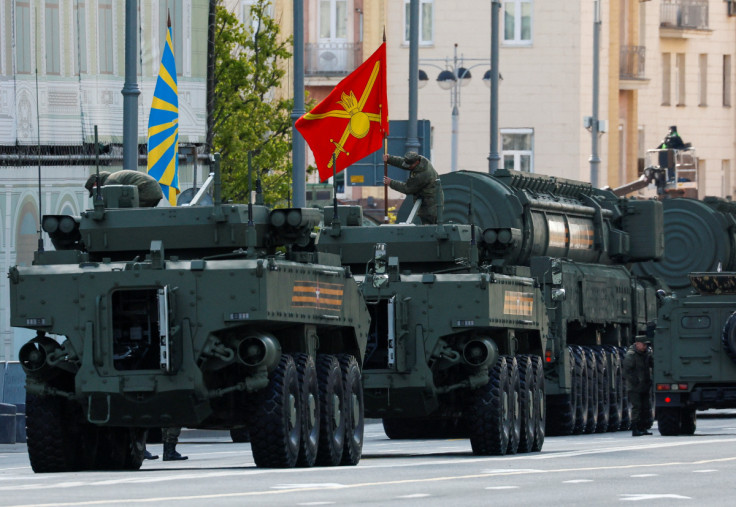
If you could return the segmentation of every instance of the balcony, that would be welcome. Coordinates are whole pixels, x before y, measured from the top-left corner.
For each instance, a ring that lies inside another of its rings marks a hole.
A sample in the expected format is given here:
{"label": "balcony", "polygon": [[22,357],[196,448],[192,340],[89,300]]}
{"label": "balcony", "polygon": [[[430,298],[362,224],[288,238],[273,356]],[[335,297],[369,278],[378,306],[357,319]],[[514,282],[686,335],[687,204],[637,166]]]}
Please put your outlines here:
{"label": "balcony", "polygon": [[620,51],[620,80],[645,80],[645,60],[646,48],[643,46],[621,46]]}
{"label": "balcony", "polygon": [[660,36],[671,38],[687,38],[696,35],[708,34],[712,31],[709,28],[709,9],[708,0],[662,0],[660,7]]}
{"label": "balcony", "polygon": [[321,42],[319,43],[305,43],[305,77],[323,77],[325,78],[345,76],[357,68],[360,62],[361,50],[361,44],[336,42]]}

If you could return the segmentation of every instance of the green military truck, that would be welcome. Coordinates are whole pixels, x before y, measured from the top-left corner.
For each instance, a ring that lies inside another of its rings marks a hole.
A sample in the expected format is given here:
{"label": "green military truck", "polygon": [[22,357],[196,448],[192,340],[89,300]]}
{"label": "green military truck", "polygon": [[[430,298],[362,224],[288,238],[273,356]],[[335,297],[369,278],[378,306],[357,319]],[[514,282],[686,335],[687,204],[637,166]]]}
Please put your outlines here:
{"label": "green military truck", "polygon": [[255,464],[266,467],[356,464],[361,457],[363,436],[363,400],[361,374],[370,318],[354,278],[336,256],[307,251],[321,216],[317,209],[298,208],[269,210],[266,206],[222,204],[220,197],[219,171],[215,170],[206,186],[214,185],[214,204],[198,205],[202,192],[186,206],[140,208],[135,186],[106,186],[94,196],[94,207],[77,216],[45,215],[41,224],[56,249],[38,250],[32,266],[13,266],[9,272],[11,325],[35,330],[37,335],[22,347],[18,356],[27,376],[27,433],[30,462],[35,472],[140,468],[147,429],[172,426],[249,431]]}
{"label": "green military truck", "polygon": [[696,410],[736,408],[736,272],[703,272],[689,274],[696,294],[684,296],[672,295],[664,298],[660,311],[654,338],[654,356],[653,381],[655,386],[656,414],[660,434],[667,436],[690,435],[696,431]]}

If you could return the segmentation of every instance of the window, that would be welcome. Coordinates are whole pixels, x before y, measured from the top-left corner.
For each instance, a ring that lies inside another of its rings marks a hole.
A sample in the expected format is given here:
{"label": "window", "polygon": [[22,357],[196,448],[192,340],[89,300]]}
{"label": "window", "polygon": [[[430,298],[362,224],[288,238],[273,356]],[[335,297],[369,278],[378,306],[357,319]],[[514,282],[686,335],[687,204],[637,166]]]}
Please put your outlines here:
{"label": "window", "polygon": [[727,107],[731,106],[731,55],[723,55],[723,106]]}
{"label": "window", "polygon": [[686,92],[685,88],[686,78],[685,55],[684,53],[679,53],[676,55],[675,84],[675,95],[677,99],[677,106],[686,106]]}
{"label": "window", "polygon": [[[429,45],[433,44],[433,0],[419,0],[419,45]],[[410,0],[404,0],[405,25],[404,38],[404,43],[408,44],[410,40]]]}
{"label": "window", "polygon": [[83,2],[79,2],[75,4],[77,12],[73,24],[77,34],[75,57],[78,57],[78,73],[88,73],[87,60],[87,22],[86,24],[87,17],[86,4]]}
{"label": "window", "polygon": [[514,170],[528,172],[533,172],[533,129],[501,129],[502,152],[503,168],[509,170]]}
{"label": "window", "polygon": [[699,106],[707,106],[707,54],[699,54],[699,88],[698,92],[699,98]]}
{"label": "window", "polygon": [[112,0],[100,0],[98,6],[98,29],[99,39],[98,43],[99,59],[99,72],[102,74],[114,74],[114,68],[113,53],[114,55],[113,45]]}
{"label": "window", "polygon": [[59,0],[47,0],[45,4],[45,41],[46,73],[60,75],[60,46],[61,42],[59,30]]}
{"label": "window", "polygon": [[184,68],[183,59],[183,35],[184,31],[183,16],[183,2],[176,0],[159,1],[160,16],[159,20],[160,32],[159,46],[158,50],[160,51],[157,63],[155,64],[157,73],[166,38],[168,28],[167,23],[168,16],[170,15],[172,32],[172,42],[177,75],[179,76],[183,75]]}
{"label": "window", "polygon": [[662,105],[668,106],[671,105],[671,53],[662,53]]}
{"label": "window", "polygon": [[530,45],[532,41],[532,0],[504,0],[503,4],[504,14],[503,22],[504,24],[504,43],[508,45]]}
{"label": "window", "polygon": [[[252,15],[251,10],[257,4],[257,0],[242,0],[242,22],[245,27],[250,29],[254,34],[258,27],[259,20]],[[264,11],[265,15],[271,17],[273,14],[273,4],[266,4],[264,7]]]}
{"label": "window", "polygon": [[320,40],[325,41],[343,41],[347,40],[347,0],[320,0],[319,26],[319,32]]}
{"label": "window", "polygon": [[16,69],[16,73],[31,73],[32,67],[31,32],[31,18],[30,2],[18,2],[16,5],[16,39],[15,43]]}

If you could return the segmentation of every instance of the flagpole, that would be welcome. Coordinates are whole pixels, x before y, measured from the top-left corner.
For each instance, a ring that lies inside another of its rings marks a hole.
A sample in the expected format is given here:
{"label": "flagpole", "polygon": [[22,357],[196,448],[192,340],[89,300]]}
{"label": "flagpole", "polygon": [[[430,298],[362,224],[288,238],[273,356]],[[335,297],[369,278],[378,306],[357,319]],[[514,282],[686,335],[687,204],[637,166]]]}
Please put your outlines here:
{"label": "flagpole", "polygon": [[[384,223],[389,223],[388,210],[388,185],[384,184]],[[388,165],[386,157],[384,157],[384,178],[388,176],[388,171],[387,169]],[[387,138],[384,132],[384,155],[388,155],[387,144]]]}

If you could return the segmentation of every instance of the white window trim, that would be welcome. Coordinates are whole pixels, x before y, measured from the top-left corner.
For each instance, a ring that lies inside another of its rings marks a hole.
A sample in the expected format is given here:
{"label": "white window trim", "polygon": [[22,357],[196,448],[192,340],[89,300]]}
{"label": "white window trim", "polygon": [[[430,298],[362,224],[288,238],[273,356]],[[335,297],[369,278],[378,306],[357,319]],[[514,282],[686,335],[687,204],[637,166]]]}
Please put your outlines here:
{"label": "white window trim", "polygon": [[[502,46],[525,47],[532,46],[533,42],[534,24],[534,7],[533,0],[503,0],[502,5],[502,9],[499,17],[501,40]],[[515,14],[514,37],[513,41],[504,39],[505,29],[505,4],[510,3],[515,4]],[[530,39],[521,39],[521,18],[522,20],[521,9],[522,3],[529,3],[531,8],[530,21]]]}
{"label": "white window trim", "polygon": [[[419,33],[419,46],[422,47],[434,46],[435,42],[434,40],[435,32],[435,17],[434,0],[419,0],[419,25],[418,29]],[[430,41],[422,41],[421,37],[422,27],[422,20],[421,16],[422,8],[422,4],[432,4],[431,29],[431,35],[432,37]],[[403,18],[402,31],[402,39],[403,37],[402,45],[408,47],[410,43],[410,41],[404,37],[409,21],[406,14],[407,10],[407,6],[410,2],[410,0],[404,0],[404,5],[402,14]]]}
{"label": "white window trim", "polygon": [[[514,154],[514,170],[519,170],[520,164],[519,157],[524,154],[528,154],[530,158],[529,169],[528,173],[534,173],[534,128],[506,128],[504,129],[500,129],[499,133],[501,137],[501,165],[504,166],[503,161],[505,156],[508,155]],[[503,150],[503,135],[512,135],[517,134],[531,135],[531,148],[528,150]]]}

